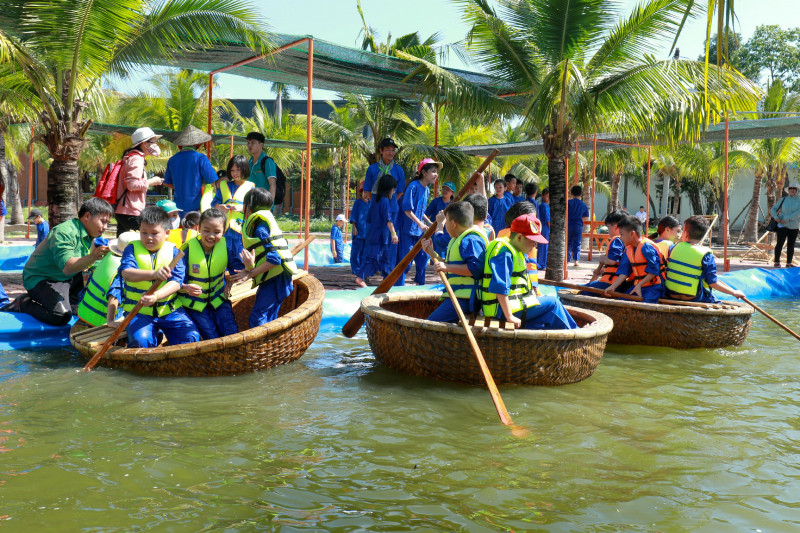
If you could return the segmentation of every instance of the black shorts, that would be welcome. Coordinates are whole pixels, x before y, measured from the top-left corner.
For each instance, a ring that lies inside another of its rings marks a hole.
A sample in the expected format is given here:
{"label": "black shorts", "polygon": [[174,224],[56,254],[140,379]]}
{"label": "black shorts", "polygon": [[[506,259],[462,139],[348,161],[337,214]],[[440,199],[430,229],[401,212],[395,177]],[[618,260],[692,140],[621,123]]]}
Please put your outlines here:
{"label": "black shorts", "polygon": [[63,281],[43,280],[27,292],[30,299],[24,299],[21,304],[20,310],[45,323],[56,326],[66,325],[71,319],[73,314],[73,308],[78,306],[80,294],[84,286],[82,273],[77,273],[71,280]]}

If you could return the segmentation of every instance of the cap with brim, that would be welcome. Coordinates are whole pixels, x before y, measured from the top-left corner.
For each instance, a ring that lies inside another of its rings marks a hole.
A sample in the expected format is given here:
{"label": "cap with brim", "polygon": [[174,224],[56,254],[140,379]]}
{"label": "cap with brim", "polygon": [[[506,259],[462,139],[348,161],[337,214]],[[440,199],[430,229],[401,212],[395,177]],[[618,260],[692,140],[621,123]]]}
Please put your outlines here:
{"label": "cap with brim", "polygon": [[418,174],[422,172],[423,167],[429,164],[433,164],[437,166],[441,170],[443,166],[443,164],[430,158],[426,158],[419,162],[417,173],[419,173]]}
{"label": "cap with brim", "polygon": [[442,185],[445,187],[446,187],[452,191],[452,192],[456,192],[456,187],[454,183],[452,182],[446,182]]}
{"label": "cap with brim", "polygon": [[379,148],[384,148],[388,146],[393,146],[397,149],[397,145],[393,139],[387,137],[387,138],[382,139],[380,143],[379,144]]}
{"label": "cap with brim", "polygon": [[185,129],[174,139],[173,143],[178,146],[192,146],[205,143],[212,140],[211,135],[191,125],[190,125]]}
{"label": "cap with brim", "polygon": [[41,210],[37,209],[32,209],[30,212],[28,219],[29,220],[30,220],[38,216],[42,216],[42,214]]}
{"label": "cap with brim", "polygon": [[156,135],[151,128],[147,127],[137,128],[132,134],[131,137],[132,146],[135,146],[143,142],[153,138],[157,139],[163,137],[160,135]]}
{"label": "cap with brim", "polygon": [[513,220],[510,227],[510,231],[513,233],[518,233],[530,240],[538,243],[547,244],[548,240],[541,235],[541,223],[535,215],[531,214],[525,214]]}
{"label": "cap with brim", "polygon": [[344,215],[342,214],[338,214],[336,217],[336,221],[346,221],[346,219]]}
{"label": "cap with brim", "polygon": [[140,239],[139,233],[135,231],[128,231],[122,233],[118,238],[110,241],[108,246],[111,252],[117,256],[121,256],[125,248],[133,242]]}
{"label": "cap with brim", "polygon": [[787,194],[789,190],[791,188],[797,189],[800,188],[796,182],[793,182],[786,186],[784,190]]}
{"label": "cap with brim", "polygon": [[183,211],[179,209],[174,201],[166,199],[156,202],[156,206],[160,208],[168,214],[177,211]]}

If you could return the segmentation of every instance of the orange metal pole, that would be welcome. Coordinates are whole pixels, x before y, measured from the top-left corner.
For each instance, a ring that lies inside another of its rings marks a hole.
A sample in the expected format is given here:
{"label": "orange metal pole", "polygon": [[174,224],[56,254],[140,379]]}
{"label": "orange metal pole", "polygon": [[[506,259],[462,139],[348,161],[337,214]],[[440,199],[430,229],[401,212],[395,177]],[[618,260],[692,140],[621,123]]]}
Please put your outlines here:
{"label": "orange metal pole", "polygon": [[[33,149],[35,130],[35,125],[31,125],[31,138],[29,146],[28,176],[28,184],[27,188],[28,202],[28,216],[30,216],[30,212],[32,208],[33,194],[32,196],[33,180]],[[30,218],[27,221],[27,227],[26,238],[30,238]]]}
{"label": "orange metal pole", "polygon": [[[438,144],[439,122],[439,113],[438,98],[435,107],[435,130],[434,147],[438,150]],[[438,183],[438,174],[437,178],[434,182],[434,191],[433,195],[435,197],[439,190]]]}
{"label": "orange metal pole", "polygon": [[[350,191],[351,169],[351,148],[352,147],[348,146],[347,169],[347,176],[346,189],[345,200],[344,213],[346,221],[349,221],[349,209]],[[344,231],[344,242],[347,243],[347,231]]]}
{"label": "orange metal pole", "polygon": [[[593,141],[593,151],[592,174],[591,197],[590,220],[590,234],[595,232],[594,222],[595,216],[595,198],[596,176],[596,161],[597,147],[596,132]],[[588,260],[591,261],[593,257],[593,238],[590,236],[588,256]]]}
{"label": "orange metal pole", "polygon": [[646,211],[647,219],[645,225],[645,235],[649,234],[650,208],[650,189],[651,167],[651,147],[648,146],[647,174],[647,189],[645,201],[646,205]]}
{"label": "orange metal pole", "polygon": [[568,211],[569,191],[569,158],[565,156],[564,161],[566,166],[565,171],[565,204],[566,208],[565,213],[565,230],[564,235],[565,249],[563,278],[568,279],[569,245]]}
{"label": "orange metal pole", "polygon": [[[213,72],[209,74],[208,103],[207,131],[210,136],[212,132],[212,113],[213,91],[213,78],[214,74]],[[206,152],[210,159],[211,141],[205,143]]]}
{"label": "orange metal pole", "polygon": [[[314,49],[314,44],[313,39],[307,39],[308,45],[308,70],[307,117],[306,148],[307,154],[306,165],[307,175],[306,202],[307,216],[305,224],[305,238],[308,239],[309,235],[310,202],[311,172],[311,137],[312,131],[311,127],[312,119],[312,101],[313,79]],[[306,272],[309,268],[309,250],[307,246],[304,251],[305,265]]]}
{"label": "orange metal pole", "polygon": [[301,154],[301,164],[300,201],[300,210],[299,214],[300,220],[300,230],[298,234],[298,239],[302,239],[302,228],[304,212],[305,200],[305,153],[304,150]]}
{"label": "orange metal pole", "polygon": [[726,109],[725,118],[725,162],[724,173],[723,226],[723,256],[724,272],[730,271],[730,261],[728,257],[728,215],[729,175],[729,121],[728,112]]}
{"label": "orange metal pole", "polygon": [[229,158],[231,158],[233,157],[234,145],[234,137],[232,134],[230,137],[230,149]]}

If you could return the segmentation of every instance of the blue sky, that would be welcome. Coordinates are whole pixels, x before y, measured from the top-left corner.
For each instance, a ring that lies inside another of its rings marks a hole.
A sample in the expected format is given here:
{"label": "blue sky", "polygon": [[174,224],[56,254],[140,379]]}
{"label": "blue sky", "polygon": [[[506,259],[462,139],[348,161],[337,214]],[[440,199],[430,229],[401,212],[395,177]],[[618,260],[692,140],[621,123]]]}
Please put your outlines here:
{"label": "blue sky", "polygon": [[[361,23],[354,0],[261,0],[256,3],[270,29],[275,32],[308,35],[346,46],[358,46]],[[451,0],[404,0],[400,2],[388,2],[384,0],[361,0],[367,22],[378,32],[380,39],[384,41],[389,31],[395,37],[418,30],[424,38],[436,32],[441,34],[443,43],[452,43],[464,37],[468,28],[461,18],[457,4]],[[746,39],[750,37],[757,26],[763,24],[777,24],[786,27],[800,24],[800,3],[793,0],[740,0],[736,5],[738,20],[736,28]],[[219,96],[229,98],[274,98],[267,83],[229,75],[219,75]],[[705,20],[696,20],[688,22],[678,43],[682,57],[695,58],[703,52],[705,33]],[[334,97],[333,93],[318,90],[313,92],[314,99],[326,99]],[[627,12],[637,3],[633,0],[618,0],[626,7],[622,12]],[[454,57],[450,66],[465,68]],[[666,57],[670,43],[666,43],[664,53]]]}

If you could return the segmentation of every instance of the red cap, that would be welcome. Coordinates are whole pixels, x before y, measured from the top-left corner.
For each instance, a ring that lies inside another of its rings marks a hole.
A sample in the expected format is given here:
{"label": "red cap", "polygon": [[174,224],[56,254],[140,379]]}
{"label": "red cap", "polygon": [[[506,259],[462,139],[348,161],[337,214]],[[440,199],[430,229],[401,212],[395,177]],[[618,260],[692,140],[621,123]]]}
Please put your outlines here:
{"label": "red cap", "polygon": [[510,231],[513,233],[518,233],[533,241],[544,244],[548,243],[547,239],[541,235],[541,223],[535,215],[531,214],[525,214],[513,220],[510,227]]}

